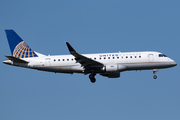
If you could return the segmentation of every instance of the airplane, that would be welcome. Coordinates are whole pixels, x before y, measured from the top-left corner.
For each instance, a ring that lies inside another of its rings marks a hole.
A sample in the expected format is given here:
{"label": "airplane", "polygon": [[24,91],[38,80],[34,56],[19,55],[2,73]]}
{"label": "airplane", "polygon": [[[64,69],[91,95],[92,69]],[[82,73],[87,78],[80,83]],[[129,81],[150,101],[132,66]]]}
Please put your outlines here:
{"label": "airplane", "polygon": [[44,71],[59,73],[70,73],[68,74],[78,73],[85,74],[83,75],[89,74],[89,78],[92,83],[96,83],[95,74],[99,74],[105,77],[112,78],[119,78],[121,72],[135,70],[152,70],[154,75],[153,78],[157,80],[156,72],[160,69],[168,68],[176,66],[177,64],[175,61],[168,57],[166,55],[159,52],[146,51],[142,52],[129,52],[107,53],[85,54],[79,54],[67,41],[66,44],[70,53],[70,55],[55,55],[51,56],[49,55],[47,56],[37,52],[33,51],[19,36],[14,30],[10,29],[6,30],[5,31],[11,52],[12,56],[6,55],[5,57],[9,59],[2,62],[9,65],[27,68],[39,70]]}

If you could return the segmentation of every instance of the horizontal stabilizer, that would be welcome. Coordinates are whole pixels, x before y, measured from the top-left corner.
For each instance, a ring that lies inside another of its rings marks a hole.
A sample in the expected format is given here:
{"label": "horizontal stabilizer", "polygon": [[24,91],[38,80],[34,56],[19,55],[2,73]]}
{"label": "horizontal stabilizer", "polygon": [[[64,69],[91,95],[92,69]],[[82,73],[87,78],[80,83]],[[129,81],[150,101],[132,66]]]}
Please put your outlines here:
{"label": "horizontal stabilizer", "polygon": [[6,57],[10,60],[14,62],[21,63],[29,63],[26,61],[12,56],[4,56]]}

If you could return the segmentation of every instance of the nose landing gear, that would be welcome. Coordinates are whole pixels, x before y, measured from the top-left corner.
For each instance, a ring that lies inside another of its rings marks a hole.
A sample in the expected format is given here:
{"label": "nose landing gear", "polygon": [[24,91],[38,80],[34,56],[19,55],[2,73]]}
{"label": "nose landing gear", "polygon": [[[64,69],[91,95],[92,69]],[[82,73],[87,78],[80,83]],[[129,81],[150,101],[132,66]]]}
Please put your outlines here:
{"label": "nose landing gear", "polygon": [[157,76],[155,75],[152,77],[155,79],[157,79]]}
{"label": "nose landing gear", "polygon": [[157,75],[155,75],[158,70],[157,69],[153,69],[153,74],[154,74],[153,78],[156,79],[157,79]]}
{"label": "nose landing gear", "polygon": [[96,73],[92,72],[89,76],[91,82],[93,83],[97,82],[96,81],[95,77]]}

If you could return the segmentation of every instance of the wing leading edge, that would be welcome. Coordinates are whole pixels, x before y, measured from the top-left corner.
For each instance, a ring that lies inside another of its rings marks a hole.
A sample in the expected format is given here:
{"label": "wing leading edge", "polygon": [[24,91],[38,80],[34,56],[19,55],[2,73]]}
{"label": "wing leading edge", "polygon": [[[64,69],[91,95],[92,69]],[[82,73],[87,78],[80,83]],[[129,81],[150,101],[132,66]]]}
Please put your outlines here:
{"label": "wing leading edge", "polygon": [[100,68],[104,66],[103,64],[97,61],[93,60],[92,59],[82,55],[76,52],[74,48],[67,42],[66,43],[70,53],[74,56],[76,61],[78,62],[83,66],[85,66],[83,67],[87,69],[90,68]]}

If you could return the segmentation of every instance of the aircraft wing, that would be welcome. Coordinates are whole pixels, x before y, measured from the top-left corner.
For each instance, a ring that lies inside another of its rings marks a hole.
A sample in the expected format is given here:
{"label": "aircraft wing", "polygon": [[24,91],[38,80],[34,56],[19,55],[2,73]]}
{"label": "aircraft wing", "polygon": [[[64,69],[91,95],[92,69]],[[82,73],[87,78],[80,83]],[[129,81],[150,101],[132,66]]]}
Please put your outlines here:
{"label": "aircraft wing", "polygon": [[99,62],[89,58],[80,54],[76,52],[72,46],[67,42],[66,43],[68,48],[71,54],[75,57],[76,61],[80,63],[80,64],[86,68],[103,67],[104,65],[103,64]]}

